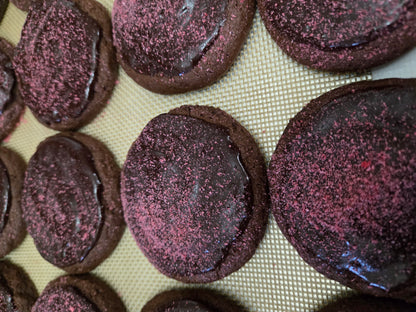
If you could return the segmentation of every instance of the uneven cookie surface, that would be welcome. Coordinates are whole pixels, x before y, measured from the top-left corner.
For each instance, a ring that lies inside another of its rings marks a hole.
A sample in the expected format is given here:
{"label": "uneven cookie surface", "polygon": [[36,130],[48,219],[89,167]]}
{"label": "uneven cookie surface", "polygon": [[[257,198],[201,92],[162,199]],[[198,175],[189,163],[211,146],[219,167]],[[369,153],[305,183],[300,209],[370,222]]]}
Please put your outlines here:
{"label": "uneven cookie surface", "polygon": [[260,12],[266,27],[274,39],[284,51],[300,63],[319,69],[334,71],[360,70],[379,65],[396,57],[416,44],[416,6],[414,0],[387,0],[345,1],[297,1],[275,0],[260,0],[259,4]]}
{"label": "uneven cookie surface", "polygon": [[[126,221],[139,246],[152,263],[163,273],[176,279],[193,282],[205,282],[218,279],[233,272],[245,263],[254,252],[257,242],[261,239],[266,222],[264,218],[267,213],[267,197],[259,200],[257,190],[255,199],[253,195],[253,184],[260,184],[257,178],[251,179],[252,172],[246,170],[242,163],[240,150],[230,137],[227,128],[194,117],[179,115],[166,114],[160,115],[149,122],[129,151],[122,173],[122,199]],[[238,244],[245,244],[246,250],[241,251],[241,258],[226,266],[227,258],[239,249]],[[257,219],[255,231],[249,225],[252,218]],[[256,170],[262,171],[261,163]],[[257,148],[253,140],[253,150]]]}
{"label": "uneven cookie surface", "polygon": [[[120,238],[123,229],[121,209],[118,198],[112,202],[107,199],[106,193],[110,193],[110,197],[118,196],[118,171],[116,166],[110,162],[107,168],[105,163],[98,162],[92,147],[97,141],[85,141],[86,136],[76,135],[58,135],[48,138],[39,145],[36,152],[30,160],[26,174],[23,194],[24,214],[29,233],[33,238],[37,249],[44,258],[53,264],[70,272],[86,272],[93,268],[108,256]],[[106,231],[111,231],[113,236],[106,243],[103,237],[107,235]],[[110,153],[99,146],[99,153],[104,154]],[[109,170],[110,179],[102,170]],[[91,252],[95,249],[98,253]]]}
{"label": "uneven cookie surface", "polygon": [[207,2],[195,0],[185,2],[181,1],[132,1],[118,0],[114,2],[113,13],[113,26],[114,42],[118,52],[119,61],[128,74],[139,84],[155,92],[164,93],[175,93],[188,91],[206,86],[212,83],[225,73],[232,64],[246,37],[254,15],[255,7],[254,1],[214,0]]}
{"label": "uneven cookie surface", "polygon": [[92,1],[83,2],[64,0],[48,0],[33,3],[26,20],[18,46],[14,64],[20,84],[20,89],[25,103],[31,110],[39,121],[45,125],[58,130],[75,129],[83,125],[91,119],[103,108],[111,93],[116,75],[116,69],[111,58],[113,51],[111,47],[111,39],[109,31],[110,21],[104,8],[99,4]]}
{"label": "uneven cookie surface", "polygon": [[289,124],[281,138],[273,155],[268,172],[273,212],[277,222],[285,235],[305,260],[320,272],[350,287],[381,296],[392,296],[414,301],[414,265],[416,261],[416,249],[413,242],[416,237],[416,201],[415,186],[416,158],[414,152],[416,148],[416,80],[385,80],[381,81],[358,83],[337,89],[309,103]]}

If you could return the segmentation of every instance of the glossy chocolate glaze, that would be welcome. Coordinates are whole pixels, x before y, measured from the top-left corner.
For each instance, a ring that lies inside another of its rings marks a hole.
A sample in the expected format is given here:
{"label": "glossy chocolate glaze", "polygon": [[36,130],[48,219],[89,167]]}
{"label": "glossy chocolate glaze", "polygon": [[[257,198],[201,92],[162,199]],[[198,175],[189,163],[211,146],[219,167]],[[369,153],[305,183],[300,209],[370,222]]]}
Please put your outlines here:
{"label": "glossy chocolate glaze", "polygon": [[[278,155],[273,155],[269,177],[276,219],[283,221],[282,225],[293,244],[302,250],[301,254],[316,257],[331,269],[342,275],[347,272],[380,290],[388,292],[406,284],[414,278],[416,258],[416,179],[416,87],[407,85],[351,93],[333,100],[323,107],[303,129],[286,145],[284,161],[276,163]],[[278,182],[273,172],[278,172],[283,179],[283,183]],[[298,118],[296,124],[301,125],[305,121]]]}
{"label": "glossy chocolate glaze", "polygon": [[37,300],[32,310],[38,312],[56,312],[60,311],[81,312],[100,312],[96,305],[86,298],[77,288],[70,286],[56,286],[42,293],[40,297]]}
{"label": "glossy chocolate glaze", "polygon": [[322,49],[349,48],[368,43],[384,33],[403,25],[406,21],[409,9],[414,9],[415,4],[415,0],[373,0],[357,1],[335,0],[314,1],[308,0],[296,0],[292,1],[282,0],[266,0],[266,6],[268,10],[268,17],[276,28],[293,38],[298,42],[310,43]]}
{"label": "glossy chocolate glaze", "polygon": [[251,213],[252,206],[251,182],[240,161],[239,150],[230,139],[227,130],[201,120],[190,117],[165,114],[157,117],[150,121],[129,151],[123,170],[124,208],[127,223],[139,246],[153,264],[167,274],[186,276],[208,272],[218,266],[233,242],[244,230]]}
{"label": "glossy chocolate glaze", "polygon": [[9,209],[11,201],[11,185],[10,183],[8,171],[6,167],[3,162],[3,161],[0,160],[0,233],[2,232],[7,222]]}
{"label": "glossy chocolate glaze", "polygon": [[99,237],[104,218],[101,195],[102,188],[99,176],[94,165],[93,157],[89,149],[78,141],[64,136],[54,136],[42,142],[30,160],[25,179],[23,200],[24,218],[27,224],[29,233],[34,239],[37,248],[43,257],[55,265],[63,267],[82,262],[94,246]]}
{"label": "glossy chocolate glaze", "polygon": [[18,311],[15,307],[15,305],[13,299],[13,293],[4,277],[0,275],[0,311],[5,312],[18,312]]}
{"label": "glossy chocolate glaze", "polygon": [[141,74],[175,76],[181,75],[193,69],[208,48],[217,37],[220,29],[225,21],[225,12],[228,2],[227,0],[212,0],[208,1],[194,0],[154,1],[137,1],[115,0],[113,12],[113,25],[114,41],[124,60],[135,70]]}
{"label": "glossy chocolate glaze", "polygon": [[68,0],[48,0],[36,2],[31,8],[22,32],[22,37],[16,49],[16,55],[14,59],[15,70],[20,83],[20,89],[25,103],[40,120],[46,124],[59,123],[70,118],[79,117],[86,108],[91,98],[98,62],[98,46],[101,35],[101,28],[94,19],[80,9],[72,2]]}
{"label": "glossy chocolate glaze", "polygon": [[15,84],[15,76],[13,71],[12,64],[9,58],[5,53],[0,50],[0,116],[8,106],[6,105],[13,101],[13,95],[12,91]]}
{"label": "glossy chocolate glaze", "polygon": [[213,312],[215,311],[209,308],[205,305],[199,302],[192,300],[182,299],[184,300],[175,301],[168,306],[164,311],[165,312]]}

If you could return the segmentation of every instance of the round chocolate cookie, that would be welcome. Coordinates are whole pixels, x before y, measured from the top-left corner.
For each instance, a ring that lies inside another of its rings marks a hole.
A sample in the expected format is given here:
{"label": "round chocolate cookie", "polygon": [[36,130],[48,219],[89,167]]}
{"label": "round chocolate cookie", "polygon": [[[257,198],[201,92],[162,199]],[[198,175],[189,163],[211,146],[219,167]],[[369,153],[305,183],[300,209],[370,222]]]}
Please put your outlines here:
{"label": "round chocolate cookie", "polygon": [[86,274],[86,275],[69,276],[69,275],[60,277],[49,283],[36,301],[31,312],[59,312],[63,311],[78,312],[125,312],[126,308],[121,300],[118,296],[106,283],[94,276]]}
{"label": "round chocolate cookie", "polygon": [[8,261],[0,261],[0,311],[5,312],[30,312],[33,305],[38,295],[35,286],[27,274],[19,267]]}
{"label": "round chocolate cookie", "polygon": [[29,162],[25,177],[22,201],[23,217],[27,224],[27,230],[34,240],[37,249],[46,260],[58,267],[70,273],[84,273],[93,269],[109,256],[118,243],[123,233],[124,224],[119,194],[119,169],[110,151],[100,142],[87,135],[79,133],[63,133],[48,138],[41,142]]}
{"label": "round chocolate cookie", "polygon": [[184,282],[206,283],[220,279],[239,269],[251,258],[264,234],[267,222],[269,207],[264,159],[254,139],[240,124],[229,115],[219,109],[200,106],[182,106],[166,114],[160,115],[149,122],[130,149],[122,171],[121,186],[121,196],[126,222],[138,245],[152,264],[165,275]]}
{"label": "round chocolate cookie", "polygon": [[0,257],[4,257],[11,251],[17,247],[23,240],[26,234],[26,227],[22,217],[21,202],[21,195],[26,165],[20,156],[14,152],[4,147],[0,147]]}
{"label": "round chocolate cookie", "polygon": [[179,289],[177,290],[171,290],[160,293],[153,298],[142,308],[141,312],[241,312],[245,310],[238,305],[238,304],[230,300],[230,299],[215,291],[206,289]]}
{"label": "round chocolate cookie", "polygon": [[67,130],[80,128],[89,122],[103,109],[111,95],[117,76],[117,67],[111,34],[111,20],[105,8],[93,0],[46,0],[33,2],[26,19],[22,32],[21,39],[16,49],[14,64],[21,92],[24,102],[31,110],[37,119],[44,125],[57,130]]}
{"label": "round chocolate cookie", "polygon": [[238,0],[184,1],[149,1],[139,1],[115,0],[112,15],[114,44],[117,50],[118,61],[129,76],[142,86],[154,92],[168,94],[185,92],[205,87],[213,83],[226,73],[235,60],[245,41],[252,23],[255,11],[255,0],[242,1]]}
{"label": "round chocolate cookie", "polygon": [[352,288],[374,295],[400,298],[410,301],[416,301],[416,164],[416,79],[403,80],[392,79],[357,83],[338,88],[312,101],[290,121],[282,136],[272,157],[268,171],[273,214],[282,232],[294,246],[302,258],[322,274]]}
{"label": "round chocolate cookie", "polygon": [[356,294],[343,298],[337,300],[316,311],[319,312],[352,312],[350,311],[359,312],[416,312],[416,305],[405,302],[400,300],[388,298],[383,298],[360,294]]}
{"label": "round chocolate cookie", "polygon": [[343,71],[364,70],[387,62],[397,57],[416,45],[416,0],[369,0],[355,1],[333,0],[314,1],[295,0],[291,1],[283,0],[259,0],[258,3],[261,16],[268,31],[283,51],[300,63],[316,69],[331,71]]}
{"label": "round chocolate cookie", "polygon": [[12,132],[19,120],[24,110],[24,105],[17,87],[14,70],[12,65],[12,61],[14,52],[14,47],[9,42],[2,38],[0,38],[0,140],[4,139]]}

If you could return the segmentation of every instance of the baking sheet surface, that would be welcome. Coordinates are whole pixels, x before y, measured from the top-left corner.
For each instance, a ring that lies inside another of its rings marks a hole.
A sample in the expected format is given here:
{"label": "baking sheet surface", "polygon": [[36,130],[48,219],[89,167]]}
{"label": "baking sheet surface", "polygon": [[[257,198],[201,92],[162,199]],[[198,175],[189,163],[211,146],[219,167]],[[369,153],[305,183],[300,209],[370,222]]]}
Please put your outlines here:
{"label": "baking sheet surface", "polygon": [[[119,81],[105,110],[89,125],[79,130],[102,140],[115,155],[118,163],[121,167],[129,148],[149,119],[176,106],[187,104],[211,105],[221,108],[233,116],[249,130],[258,142],[268,162],[280,135],[290,119],[309,101],[327,91],[351,82],[371,78],[371,73],[337,75],[310,70],[296,63],[283,54],[267,33],[257,13],[248,39],[238,59],[227,75],[215,84],[202,90],[180,95],[168,96],[154,94],[138,86],[120,69]],[[332,298],[349,292],[347,288],[325,278],[304,263],[282,235],[272,217],[270,217],[267,232],[254,257],[240,270],[220,281],[202,286],[220,290],[242,303],[250,311],[313,311]],[[191,287],[163,276],[147,261],[138,248],[127,229],[120,243],[112,255],[92,272],[108,282],[117,292],[126,304],[128,311],[139,311],[146,302],[159,292],[174,287]],[[28,235],[22,245],[6,258],[24,267],[35,283],[40,293],[50,280],[64,273],[41,258]],[[28,161],[41,139],[56,133],[38,123],[27,109],[20,124],[4,144],[18,152]],[[6,15],[0,26],[0,35],[17,45],[26,14],[10,3]],[[113,2],[107,1],[103,5],[110,11]]]}

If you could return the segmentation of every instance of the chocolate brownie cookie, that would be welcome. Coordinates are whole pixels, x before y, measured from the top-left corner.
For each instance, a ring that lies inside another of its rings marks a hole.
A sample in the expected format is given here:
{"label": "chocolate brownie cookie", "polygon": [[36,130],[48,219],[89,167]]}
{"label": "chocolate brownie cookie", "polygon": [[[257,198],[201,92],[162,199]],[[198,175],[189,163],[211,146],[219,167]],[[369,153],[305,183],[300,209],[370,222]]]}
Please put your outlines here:
{"label": "chocolate brownie cookie", "polygon": [[185,1],[139,1],[115,0],[113,10],[113,37],[119,62],[128,75],[140,85],[154,92],[168,94],[185,92],[201,88],[212,84],[228,71],[236,58],[248,34],[255,11],[255,1],[251,0],[242,1],[238,0]]}
{"label": "chocolate brownie cookie", "polygon": [[70,273],[84,273],[93,269],[112,253],[123,233],[124,225],[119,194],[119,170],[110,151],[100,142],[87,135],[79,133],[63,133],[48,138],[39,144],[36,152],[30,159],[26,173],[22,200],[23,216],[27,224],[28,231],[34,240],[36,247],[42,256],[51,263]]}
{"label": "chocolate brownie cookie", "polygon": [[240,124],[229,115],[219,109],[200,106],[183,106],[155,118],[149,122],[130,149],[122,171],[121,186],[121,197],[127,224],[138,245],[152,264],[165,275],[186,282],[205,283],[220,279],[239,269],[251,258],[264,234],[268,216],[268,198],[264,159],[254,139]]}
{"label": "chocolate brownie cookie", "polygon": [[273,214],[282,232],[297,250],[303,259],[321,273],[343,284],[369,294],[399,298],[416,302],[416,204],[416,79],[403,80],[392,79],[356,83],[336,89],[312,101],[290,121],[282,136],[272,157],[268,171]]}
{"label": "chocolate brownie cookie", "polygon": [[339,299],[316,311],[319,312],[352,312],[350,311],[359,312],[416,312],[416,305],[404,302],[404,301],[395,299],[387,298],[383,298],[360,294],[354,295]]}
{"label": "chocolate brownie cookie", "polygon": [[22,33],[21,39],[16,49],[14,64],[23,100],[40,122],[49,127],[58,130],[77,129],[88,123],[103,109],[111,95],[117,75],[117,67],[111,35],[111,21],[105,8],[93,0],[46,0],[33,3],[29,11]]}
{"label": "chocolate brownie cookie", "polygon": [[124,304],[114,291],[106,284],[101,280],[94,276],[86,274],[87,275],[69,276],[62,276],[49,283],[40,295],[32,309],[32,312],[58,312],[62,311],[81,312],[126,312]]}
{"label": "chocolate brownie cookie", "polygon": [[26,234],[26,228],[22,217],[21,202],[21,195],[25,170],[26,166],[24,162],[18,154],[4,147],[0,147],[0,257],[3,257],[19,245],[23,240]]}
{"label": "chocolate brownie cookie", "polygon": [[316,69],[331,71],[343,71],[364,70],[387,62],[397,57],[416,45],[416,5],[415,0],[374,0],[354,1],[332,0],[314,1],[292,0],[259,0],[258,3],[261,16],[268,31],[283,51],[300,63]]}
{"label": "chocolate brownie cookie", "polygon": [[5,312],[29,312],[38,296],[38,293],[34,284],[27,274],[18,266],[8,261],[2,260],[0,263],[0,311]]}
{"label": "chocolate brownie cookie", "polygon": [[14,47],[9,42],[2,38],[0,38],[0,140],[2,140],[10,134],[17,124],[24,109],[24,105],[17,87],[14,70],[12,65],[12,61],[14,52]]}
{"label": "chocolate brownie cookie", "polygon": [[142,308],[141,312],[241,312],[245,310],[238,305],[238,304],[230,300],[230,299],[215,291],[206,289],[180,289],[174,290],[166,291],[157,295],[153,298]]}

